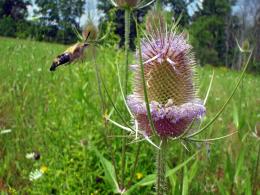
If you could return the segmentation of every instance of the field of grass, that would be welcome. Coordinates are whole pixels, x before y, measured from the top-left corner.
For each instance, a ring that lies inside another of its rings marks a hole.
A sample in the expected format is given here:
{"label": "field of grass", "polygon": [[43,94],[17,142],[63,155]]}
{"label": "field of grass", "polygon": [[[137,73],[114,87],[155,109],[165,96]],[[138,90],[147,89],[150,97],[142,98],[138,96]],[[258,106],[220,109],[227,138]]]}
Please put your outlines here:
{"label": "field of grass", "polygon": [[[121,164],[121,141],[119,137],[121,130],[109,124],[104,128],[93,60],[89,59],[86,63],[79,63],[60,68],[55,72],[50,72],[49,68],[54,57],[64,50],[65,46],[54,44],[11,39],[0,37],[0,132],[10,129],[11,133],[0,133],[0,194],[10,193],[25,194],[113,194],[112,188],[107,178],[99,157],[95,151],[98,150],[107,160],[112,161],[111,154],[115,156],[116,172],[118,172]],[[238,133],[231,137],[208,144],[200,143],[188,143],[188,152],[181,143],[173,142],[167,157],[168,168],[172,169],[183,162],[199,150],[198,154],[181,169],[169,177],[170,189],[172,194],[231,194],[260,194],[260,174],[256,174],[257,155],[260,143],[252,134],[256,127],[260,128],[260,76],[247,74],[242,84],[225,110],[217,120],[200,138],[212,138],[222,136],[238,130]],[[207,107],[206,122],[213,118],[229,96],[236,83],[240,73],[223,68],[215,68],[209,66],[198,69],[199,84],[199,93],[201,98],[205,97],[213,69],[215,73],[215,77],[206,107]],[[106,48],[100,47],[97,52],[97,62],[100,66],[102,77],[110,93],[120,110],[124,111],[116,76],[115,61],[121,66],[123,62],[123,52],[115,48]],[[154,147],[146,142],[141,142],[140,156],[131,186],[139,182],[149,174],[154,173],[155,167]],[[131,175],[138,143],[129,144],[134,138],[127,138],[126,181],[128,181]],[[154,186],[141,184],[134,189],[132,194],[152,194],[155,190]],[[30,181],[29,175],[37,169],[45,169],[43,176],[36,180]],[[26,154],[34,152],[40,153],[40,160],[27,159]],[[108,113],[112,107],[107,100]],[[108,139],[104,140],[104,134],[108,134]]]}

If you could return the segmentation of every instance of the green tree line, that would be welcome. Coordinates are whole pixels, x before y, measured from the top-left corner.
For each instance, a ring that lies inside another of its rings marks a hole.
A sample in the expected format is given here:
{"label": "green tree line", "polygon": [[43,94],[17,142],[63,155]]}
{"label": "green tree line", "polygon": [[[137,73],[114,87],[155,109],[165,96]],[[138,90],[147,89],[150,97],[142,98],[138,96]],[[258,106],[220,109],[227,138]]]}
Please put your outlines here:
{"label": "green tree line", "polygon": [[22,38],[30,38],[41,41],[46,41],[64,43],[66,44],[75,42],[77,38],[74,32],[74,28],[80,31],[80,18],[83,14],[85,1],[83,0],[35,0],[34,4],[38,8],[33,13],[35,17],[28,21],[28,6],[32,6],[33,2],[29,0],[0,0],[0,35],[5,36],[15,37]]}

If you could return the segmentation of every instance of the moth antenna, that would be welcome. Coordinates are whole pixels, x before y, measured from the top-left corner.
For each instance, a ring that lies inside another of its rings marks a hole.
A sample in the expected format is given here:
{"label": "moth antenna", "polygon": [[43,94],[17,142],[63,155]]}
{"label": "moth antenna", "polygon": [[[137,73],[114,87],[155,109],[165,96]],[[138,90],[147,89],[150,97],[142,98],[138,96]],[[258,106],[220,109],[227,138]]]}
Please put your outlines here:
{"label": "moth antenna", "polygon": [[90,35],[90,31],[89,31],[86,37],[85,42],[86,42]]}

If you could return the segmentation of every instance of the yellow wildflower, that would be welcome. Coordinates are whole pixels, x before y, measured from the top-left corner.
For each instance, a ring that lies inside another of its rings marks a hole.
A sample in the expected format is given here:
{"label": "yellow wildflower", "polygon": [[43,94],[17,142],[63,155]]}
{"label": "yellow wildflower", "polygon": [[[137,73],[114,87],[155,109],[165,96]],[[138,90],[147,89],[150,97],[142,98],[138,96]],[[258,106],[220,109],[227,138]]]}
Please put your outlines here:
{"label": "yellow wildflower", "polygon": [[136,176],[137,180],[139,180],[143,178],[143,174],[139,172],[135,174],[137,175]]}
{"label": "yellow wildflower", "polygon": [[41,165],[40,171],[43,173],[47,172],[48,168],[48,167],[43,165],[42,167]]}

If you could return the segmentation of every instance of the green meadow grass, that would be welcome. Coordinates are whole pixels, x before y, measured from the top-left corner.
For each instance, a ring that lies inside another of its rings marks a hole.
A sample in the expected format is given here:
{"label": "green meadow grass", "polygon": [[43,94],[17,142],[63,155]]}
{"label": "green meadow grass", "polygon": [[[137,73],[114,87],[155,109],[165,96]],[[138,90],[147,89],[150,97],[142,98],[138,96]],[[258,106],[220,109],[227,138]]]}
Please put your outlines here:
{"label": "green meadow grass", "polygon": [[[0,194],[14,193],[26,194],[113,194],[112,189],[104,174],[104,168],[95,152],[95,148],[111,162],[111,150],[115,156],[117,173],[121,162],[120,154],[121,130],[111,125],[104,129],[94,65],[93,61],[90,57],[86,62],[58,68],[56,72],[50,72],[49,68],[54,57],[66,48],[62,45],[11,39],[0,37],[0,130],[12,129],[11,133],[0,135]],[[252,194],[254,181],[259,191],[259,175],[255,179],[255,169],[259,144],[252,134],[258,121],[260,121],[260,76],[247,74],[235,95],[223,113],[217,120],[200,138],[212,138],[222,136],[238,130],[238,133],[228,138],[214,142],[210,145],[201,143],[186,143],[189,152],[178,142],[172,143],[168,157],[168,165],[170,170],[186,160],[199,149],[199,154],[181,170],[169,178],[171,194],[178,194],[182,191],[187,194]],[[209,66],[198,69],[199,89],[199,94],[201,98],[205,97],[213,69],[216,73],[206,107],[207,109],[206,122],[213,118],[229,96],[238,79],[240,73],[224,68],[214,68]],[[116,61],[123,71],[123,52],[115,47],[107,48],[99,47],[97,54],[97,63],[100,68],[102,77],[113,99],[120,110],[124,110],[116,75]],[[154,147],[143,141],[136,172],[142,177],[154,173],[155,165]],[[135,156],[137,144],[129,144],[134,139],[129,137],[127,148],[126,170],[127,180],[130,177]],[[28,180],[30,172],[40,168],[45,165],[48,169],[40,179],[33,181]],[[155,190],[153,185],[135,187],[133,194],[152,194]],[[36,151],[42,155],[40,160],[36,161],[25,158],[26,154]],[[108,144],[104,140],[104,133],[109,133]],[[135,176],[132,186],[142,179]],[[108,101],[107,112],[111,110],[111,106]],[[116,115],[112,118],[119,121]]]}

